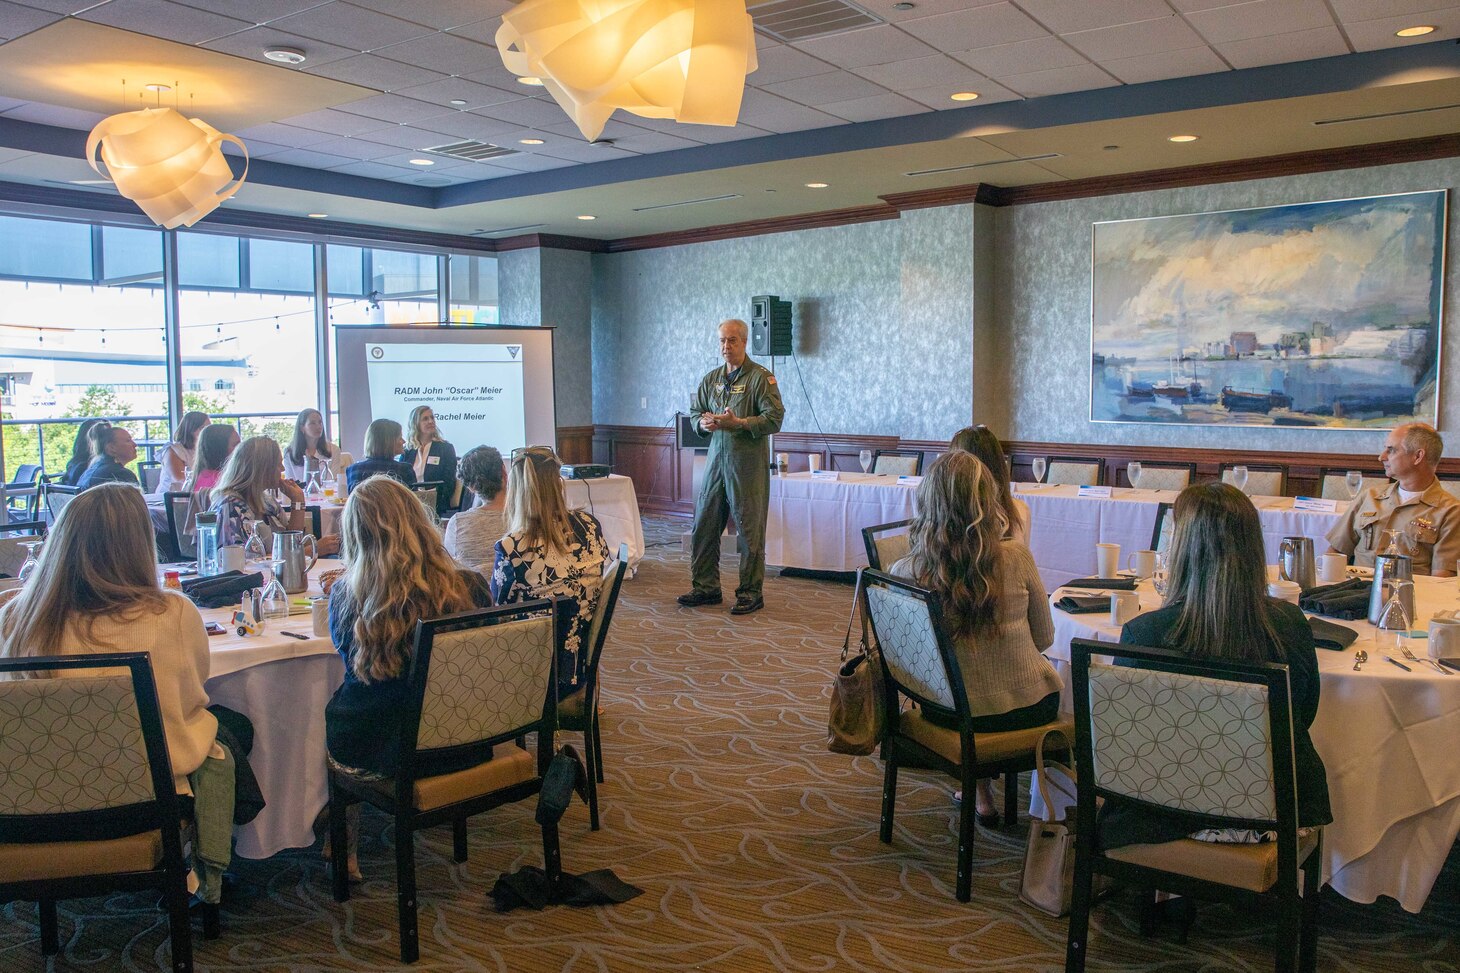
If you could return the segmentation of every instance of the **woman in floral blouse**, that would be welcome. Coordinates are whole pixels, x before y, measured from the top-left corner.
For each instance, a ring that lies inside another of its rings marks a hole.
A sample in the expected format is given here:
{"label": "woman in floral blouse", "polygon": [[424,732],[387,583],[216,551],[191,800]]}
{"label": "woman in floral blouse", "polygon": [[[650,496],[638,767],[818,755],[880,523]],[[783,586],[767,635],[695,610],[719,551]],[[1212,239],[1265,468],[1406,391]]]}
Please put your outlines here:
{"label": "woman in floral blouse", "polygon": [[[266,553],[272,551],[273,532],[280,530],[308,531],[310,526],[303,490],[294,482],[284,478],[282,452],[275,440],[260,436],[246,439],[230,456],[211,495],[212,509],[218,518],[220,546],[245,544],[252,530],[257,530]],[[317,539],[320,556],[329,556],[338,551],[339,536]],[[280,500],[270,494],[276,492],[284,499]]]}
{"label": "woman in floral blouse", "polygon": [[558,459],[549,447],[536,446],[514,452],[508,476],[507,507],[510,532],[495,544],[495,561],[490,584],[497,605],[552,596],[560,597],[559,612],[563,641],[559,646],[558,675],[560,696],[569,694],[579,685],[587,663],[587,635],[608,554],[599,522],[588,512],[567,509]]}

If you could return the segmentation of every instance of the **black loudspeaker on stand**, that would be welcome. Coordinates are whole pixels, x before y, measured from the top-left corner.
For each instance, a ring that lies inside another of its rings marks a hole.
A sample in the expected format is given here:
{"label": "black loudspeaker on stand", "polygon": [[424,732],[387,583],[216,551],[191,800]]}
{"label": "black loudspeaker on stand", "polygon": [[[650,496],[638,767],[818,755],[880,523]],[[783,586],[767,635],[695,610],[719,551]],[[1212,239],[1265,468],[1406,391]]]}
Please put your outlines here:
{"label": "black loudspeaker on stand", "polygon": [[784,356],[793,354],[792,331],[792,302],[781,300],[774,295],[752,297],[751,334],[751,354],[757,357]]}

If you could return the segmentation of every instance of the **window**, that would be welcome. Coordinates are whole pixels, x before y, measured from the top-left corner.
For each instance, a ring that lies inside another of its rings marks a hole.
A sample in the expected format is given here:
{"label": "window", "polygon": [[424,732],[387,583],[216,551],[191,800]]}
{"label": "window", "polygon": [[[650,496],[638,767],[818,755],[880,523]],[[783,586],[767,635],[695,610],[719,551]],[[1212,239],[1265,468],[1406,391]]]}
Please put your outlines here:
{"label": "window", "polygon": [[493,255],[473,255],[451,254],[448,261],[450,285],[450,321],[456,324],[495,324],[499,322],[498,279],[497,258]]}

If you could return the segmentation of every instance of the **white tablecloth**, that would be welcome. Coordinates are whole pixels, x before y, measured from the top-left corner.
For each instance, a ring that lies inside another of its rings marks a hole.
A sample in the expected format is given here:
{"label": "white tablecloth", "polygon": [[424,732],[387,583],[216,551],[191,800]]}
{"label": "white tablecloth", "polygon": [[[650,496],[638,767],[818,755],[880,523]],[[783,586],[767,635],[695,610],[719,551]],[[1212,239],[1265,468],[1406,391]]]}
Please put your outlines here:
{"label": "white tablecloth", "polygon": [[611,556],[616,556],[619,544],[627,541],[629,545],[631,571],[636,568],[644,552],[643,528],[632,478],[615,474],[607,477],[588,480],[564,479],[567,503],[574,509],[586,509],[599,520]]}
{"label": "white tablecloth", "polygon": [[[311,616],[304,614],[291,616],[287,621],[271,622],[261,635],[237,637],[230,624],[232,609],[203,610],[204,619],[224,624],[229,633],[210,637],[210,677],[205,686],[212,701],[247,715],[256,731],[250,761],[268,805],[253,822],[237,829],[235,853],[244,858],[266,858],[288,848],[309,846],[314,840],[312,822],[328,800],[324,708],[343,678],[343,665],[329,638],[313,638]],[[321,560],[311,571],[311,594],[318,594],[318,575],[340,562]],[[311,636],[303,641],[280,634],[283,630]]]}
{"label": "white tablecloth", "polygon": [[[1149,549],[1159,502],[1174,502],[1175,491],[1115,489],[1110,499],[1078,497],[1078,487],[1065,485],[1049,487],[1017,483],[1017,496],[1029,505],[1032,521],[1030,547],[1048,591],[1075,578],[1096,575],[1095,543],[1119,543],[1122,563],[1130,552]],[[1325,534],[1348,505],[1339,500],[1337,513],[1328,513],[1294,510],[1292,497],[1252,497],[1261,521],[1268,563],[1275,563],[1283,536],[1305,536],[1314,540],[1317,554],[1328,550]]]}
{"label": "white tablecloth", "polygon": [[841,472],[838,480],[813,478],[808,472],[771,477],[766,536],[766,562],[772,565],[829,571],[853,571],[868,564],[861,533],[863,528],[912,518],[914,510],[915,487],[897,484],[895,476]]}
{"label": "white tablecloth", "polygon": [[[1399,657],[1388,641],[1382,649],[1373,643],[1374,628],[1363,621],[1342,623],[1361,633],[1355,646],[1366,648],[1371,657],[1361,672],[1353,672],[1353,651],[1317,650],[1321,676],[1319,709],[1310,734],[1326,768],[1334,822],[1324,831],[1324,877],[1338,892],[1353,901],[1367,903],[1384,894],[1395,899],[1409,912],[1419,913],[1460,831],[1460,761],[1454,758],[1460,735],[1460,675],[1442,676],[1428,665],[1406,662],[1408,673],[1384,661],[1383,654]],[[1065,678],[1067,708],[1069,643],[1074,636],[1116,642],[1120,633],[1105,614],[1072,615],[1054,609],[1055,643],[1047,653]],[[1426,621],[1437,609],[1455,607],[1456,581],[1419,576],[1416,580],[1417,616]],[[1160,601],[1146,584],[1140,594],[1144,611],[1156,607]],[[1412,652],[1423,657],[1426,641],[1412,639]]]}

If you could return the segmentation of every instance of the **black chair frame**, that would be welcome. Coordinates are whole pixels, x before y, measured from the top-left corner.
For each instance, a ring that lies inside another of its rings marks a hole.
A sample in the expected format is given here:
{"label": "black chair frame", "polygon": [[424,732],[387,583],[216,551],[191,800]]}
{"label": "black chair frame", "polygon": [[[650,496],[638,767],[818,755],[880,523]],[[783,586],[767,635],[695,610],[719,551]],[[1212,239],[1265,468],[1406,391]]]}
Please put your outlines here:
{"label": "black chair frame", "polygon": [[[95,897],[102,890],[132,891],[155,890],[162,892],[168,915],[174,973],[190,973],[193,967],[187,884],[188,865],[182,854],[182,808],[176,793],[154,678],[147,653],[109,653],[105,654],[23,658],[0,660],[0,674],[126,668],[131,678],[152,781],[154,800],[94,811],[33,815],[0,815],[0,843],[19,844],[104,840],[122,838],[157,830],[162,842],[162,862],[151,870],[0,883],[0,902],[38,901],[43,955],[52,956],[59,954],[58,900]],[[218,936],[216,906],[205,912],[206,938]]]}
{"label": "black chair frame", "polygon": [[40,502],[40,495],[45,476],[43,466],[25,463],[17,467],[15,478],[4,486],[7,492],[23,489],[31,489],[35,491],[25,496],[10,497],[11,501],[22,501],[21,506],[13,508],[14,512],[23,512],[28,521],[37,518]]}
{"label": "black chair frame", "polygon": [[877,460],[883,456],[915,459],[913,475],[921,475],[923,466],[923,451],[913,449],[873,449],[872,471],[876,471]]}
{"label": "black chair frame", "polygon": [[911,524],[913,520],[909,519],[900,521],[866,527],[861,530],[869,565],[873,570],[884,571],[891,565],[884,565],[880,563],[880,555],[876,546],[876,539],[880,534],[906,528]]}
{"label": "black chair frame", "polygon": [[[959,780],[964,796],[959,806],[958,844],[955,895],[959,902],[970,902],[976,783],[980,778],[1004,776],[1004,819],[1011,825],[1017,821],[1019,773],[1036,767],[1033,753],[997,761],[979,762],[961,670],[938,595],[911,582],[871,569],[862,574],[865,588],[880,583],[927,603],[936,631],[940,656],[950,682],[955,706],[952,710],[896,682],[881,652],[878,656],[883,671],[884,707],[887,730],[880,752],[885,764],[879,838],[884,843],[891,843],[898,766],[941,771]],[[958,723],[963,761],[959,764],[897,732],[901,711],[898,697],[900,693],[924,710]],[[870,609],[866,609],[878,645],[884,644]],[[1050,745],[1046,755],[1064,754],[1066,750]]]}
{"label": "black chair frame", "polygon": [[[537,778],[491,793],[423,812],[414,810],[414,789],[421,763],[417,743],[433,641],[438,633],[518,620],[548,612],[559,627],[556,597],[461,613],[416,623],[413,658],[408,674],[409,687],[398,740],[398,772],[391,781],[371,783],[331,769],[329,776],[329,813],[333,892],[336,902],[348,902],[348,835],[344,810],[350,804],[365,802],[393,815],[401,962],[414,963],[419,957],[416,874],[413,838],[416,832],[448,822],[453,826],[453,858],[458,864],[468,859],[467,818],[523,799],[541,791],[543,777],[554,754],[553,730],[557,727],[556,635],[542,714],[538,719],[485,740],[431,752],[437,756],[456,756],[475,751],[487,762],[494,746],[509,744],[536,730]],[[545,871],[551,883],[556,884],[561,873],[558,824],[542,824]]]}
{"label": "black chair frame", "polygon": [[[1067,946],[1066,973],[1082,973],[1085,965],[1094,875],[1106,875],[1125,885],[1195,897],[1270,908],[1279,920],[1276,970],[1313,970],[1316,959],[1316,920],[1321,879],[1322,833],[1303,860],[1299,860],[1297,804],[1288,672],[1286,665],[1191,658],[1165,649],[1119,645],[1119,657],[1151,670],[1261,685],[1267,688],[1277,817],[1271,820],[1205,815],[1151,804],[1096,786],[1090,722],[1089,671],[1091,655],[1110,656],[1112,645],[1078,637],[1070,644],[1075,712],[1075,762],[1078,798],[1075,872]],[[1190,821],[1192,832],[1206,828],[1246,828],[1277,831],[1278,879],[1268,891],[1261,893],[1110,858],[1096,846],[1098,801],[1143,807]],[[1302,900],[1298,900],[1297,875],[1304,862]]]}
{"label": "black chair frame", "polygon": [[599,689],[599,665],[622,584],[628,568],[629,551],[627,542],[620,544],[616,566],[599,593],[599,599],[609,599],[603,606],[603,612],[595,642],[591,647],[583,685],[583,708],[581,717],[559,713],[559,725],[562,729],[580,731],[584,734],[585,758],[588,772],[587,787],[591,830],[600,830],[597,784],[604,782],[601,735],[598,711]]}
{"label": "black chair frame", "polygon": [[[43,481],[42,491],[44,498],[46,514],[53,524],[60,514],[65,502],[69,502],[69,498],[73,497],[81,492],[80,487],[59,483],[59,475],[54,478],[48,478]],[[59,506],[55,505],[52,500],[52,496],[62,496],[68,499]]]}
{"label": "black chair frame", "polygon": [[1149,550],[1160,552],[1159,544],[1165,518],[1172,515],[1173,503],[1162,501],[1157,504],[1154,523]]}

